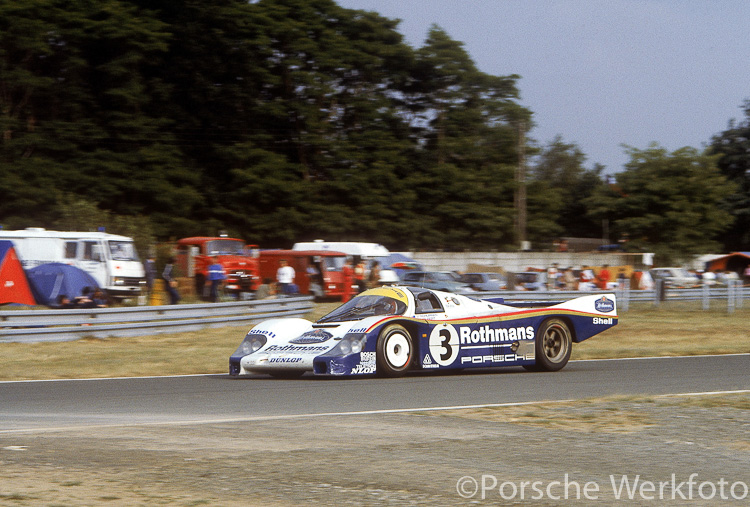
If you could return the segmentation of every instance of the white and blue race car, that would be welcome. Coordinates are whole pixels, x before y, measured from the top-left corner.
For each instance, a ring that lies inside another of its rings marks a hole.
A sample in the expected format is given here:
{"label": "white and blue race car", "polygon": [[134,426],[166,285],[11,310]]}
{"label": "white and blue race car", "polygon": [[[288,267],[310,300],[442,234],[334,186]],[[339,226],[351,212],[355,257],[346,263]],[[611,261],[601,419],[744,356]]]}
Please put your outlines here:
{"label": "white and blue race car", "polygon": [[578,343],[616,325],[618,321],[615,296],[611,294],[588,295],[557,304],[531,302],[507,304],[500,298],[483,299],[416,287],[386,286],[365,291],[314,323],[301,318],[282,318],[265,321],[250,330],[237,350],[231,355],[229,372],[232,377],[262,372],[281,377],[297,377],[308,371],[318,375],[345,376],[375,374],[392,377],[400,376],[411,370],[459,369],[472,367],[521,366],[529,370],[556,371],[562,369],[570,358],[573,343]]}

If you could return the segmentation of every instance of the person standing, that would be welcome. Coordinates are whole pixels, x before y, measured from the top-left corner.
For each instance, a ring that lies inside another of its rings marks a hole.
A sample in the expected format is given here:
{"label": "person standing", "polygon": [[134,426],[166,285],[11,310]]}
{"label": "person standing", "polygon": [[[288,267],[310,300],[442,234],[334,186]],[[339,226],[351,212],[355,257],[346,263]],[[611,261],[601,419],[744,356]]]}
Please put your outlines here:
{"label": "person standing", "polygon": [[166,264],[162,273],[162,278],[165,282],[165,286],[169,296],[171,305],[179,304],[180,298],[177,288],[177,282],[174,276],[174,257],[171,257]]}
{"label": "person standing", "polygon": [[210,290],[210,300],[213,302],[218,302],[218,294],[221,284],[226,277],[223,267],[219,262],[215,261],[208,267],[208,279],[211,283]]}
{"label": "person standing", "polygon": [[368,278],[368,288],[374,288],[380,286],[380,277],[381,269],[379,261],[374,261],[371,267]]}
{"label": "person standing", "polygon": [[360,260],[354,267],[354,275],[355,283],[357,287],[357,293],[360,293],[366,290],[365,275],[366,275],[365,264],[364,260]]}
{"label": "person standing", "polygon": [[354,271],[352,267],[352,260],[348,257],[342,269],[343,281],[343,287],[342,302],[344,303],[348,302],[351,298],[352,290],[352,285],[354,282]]}
{"label": "person standing", "polygon": [[288,264],[288,260],[282,259],[280,262],[280,266],[277,270],[277,280],[281,294],[286,296],[292,293],[292,287],[296,274],[294,268]]}
{"label": "person standing", "polygon": [[597,285],[600,290],[607,290],[609,281],[611,277],[611,275],[608,269],[608,264],[604,264],[603,266],[596,276]]}

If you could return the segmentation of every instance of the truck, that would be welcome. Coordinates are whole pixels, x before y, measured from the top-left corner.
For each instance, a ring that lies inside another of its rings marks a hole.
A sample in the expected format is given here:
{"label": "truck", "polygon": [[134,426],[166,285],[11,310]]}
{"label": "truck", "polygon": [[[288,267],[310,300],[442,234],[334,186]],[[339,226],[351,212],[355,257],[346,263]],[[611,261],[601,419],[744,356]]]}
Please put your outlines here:
{"label": "truck", "polygon": [[51,263],[62,263],[74,266],[90,274],[110,298],[123,299],[140,296],[146,285],[144,266],[140,260],[132,238],[103,232],[79,232],[50,230],[35,227],[22,230],[0,230],[0,238],[12,241],[24,269],[29,269],[42,264]]}
{"label": "truck", "polygon": [[[295,282],[300,294],[307,295],[313,295],[317,300],[328,299],[341,299],[344,294],[344,278],[342,270],[347,258],[345,253],[327,250],[262,250],[259,257],[260,263],[260,275],[264,282],[275,282],[277,270],[281,265],[281,260],[286,260],[295,270]],[[357,287],[353,284],[349,294],[357,294]]]}
{"label": "truck", "polygon": [[176,264],[183,274],[189,277],[193,277],[196,293],[200,297],[206,297],[208,288],[207,283],[209,266],[217,262],[223,267],[226,277],[224,281],[224,291],[239,298],[244,293],[249,293],[256,290],[261,281],[258,275],[258,248],[254,245],[246,245],[243,240],[224,236],[213,237],[205,236],[198,236],[180,239],[177,243]]}
{"label": "truck", "polygon": [[318,250],[342,252],[351,257],[356,261],[363,260],[369,263],[374,261],[378,261],[382,267],[380,274],[380,282],[383,284],[391,284],[399,282],[399,278],[396,272],[389,268],[392,256],[388,249],[382,245],[376,243],[343,241],[337,242],[330,242],[318,239],[311,242],[299,242],[294,244],[291,249],[301,251]]}

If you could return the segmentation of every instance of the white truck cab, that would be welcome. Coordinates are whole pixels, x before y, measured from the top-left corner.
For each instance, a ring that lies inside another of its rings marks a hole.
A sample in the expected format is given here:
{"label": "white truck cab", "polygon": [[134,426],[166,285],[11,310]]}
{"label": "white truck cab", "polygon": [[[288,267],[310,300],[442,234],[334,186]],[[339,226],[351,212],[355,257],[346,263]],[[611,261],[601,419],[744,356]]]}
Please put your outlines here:
{"label": "white truck cab", "polygon": [[23,230],[8,231],[0,230],[0,238],[12,241],[24,269],[29,269],[42,264],[57,262],[75,266],[89,273],[109,296],[117,298],[137,297],[145,287],[145,272],[134,245],[132,238],[100,232],[79,232],[53,231],[40,228],[28,228]]}

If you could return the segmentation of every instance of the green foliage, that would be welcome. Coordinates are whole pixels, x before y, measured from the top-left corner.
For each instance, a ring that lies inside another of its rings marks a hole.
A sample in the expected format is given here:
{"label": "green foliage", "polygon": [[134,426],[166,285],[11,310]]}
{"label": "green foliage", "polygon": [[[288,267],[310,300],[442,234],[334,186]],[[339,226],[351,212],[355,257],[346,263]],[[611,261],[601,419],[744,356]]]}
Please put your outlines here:
{"label": "green foliage", "polygon": [[724,206],[732,215],[735,219],[734,224],[726,230],[722,237],[723,242],[727,251],[750,251],[750,99],[744,103],[743,109],[745,116],[744,120],[738,123],[734,121],[730,122],[728,129],[714,137],[709,148],[709,153],[719,155],[718,164],[719,169],[728,179],[736,184],[736,190],[725,197]]}
{"label": "green foliage", "polygon": [[692,254],[718,250],[718,245],[714,238],[731,224],[732,216],[719,207],[725,195],[732,192],[734,188],[719,171],[716,166],[717,157],[699,153],[695,148],[682,148],[670,153],[656,144],[652,144],[648,149],[641,150],[631,147],[627,148],[631,159],[624,172],[617,174],[616,183],[598,191],[588,201],[592,215],[597,218],[609,220],[613,231],[622,239],[627,239],[629,247],[638,251],[652,251],[658,254],[661,262],[685,260]]}
{"label": "green foliage", "polygon": [[563,142],[562,137],[558,136],[548,145],[542,148],[530,170],[529,227],[529,238],[536,243],[548,243],[561,235],[595,238],[601,235],[600,225],[590,217],[586,217],[587,209],[586,200],[604,185],[601,175],[603,167],[597,165],[592,170],[583,167],[586,157],[576,145]]}
{"label": "green foliage", "polygon": [[[224,231],[265,247],[290,246],[293,242],[312,239],[377,241],[391,248],[501,249],[517,243],[513,230],[514,169],[519,161],[518,125],[532,126],[531,112],[518,103],[517,75],[494,76],[481,72],[461,44],[436,25],[431,28],[421,49],[410,48],[397,31],[398,22],[371,12],[343,9],[332,0],[219,0],[215,1],[117,0],[59,2],[55,0],[0,1],[0,206],[0,223],[7,228],[34,226],[87,229],[98,227],[136,237],[142,256],[151,241]],[[529,236],[539,244],[561,235],[599,235],[594,221],[585,218],[589,201],[611,215],[605,191],[595,200],[601,169],[585,170],[581,150],[557,139],[538,156],[528,188]],[[722,224],[725,216],[710,214],[711,199],[698,211],[686,204],[671,210],[686,224],[702,218]],[[617,209],[619,223],[638,237],[651,234],[653,227],[639,223],[640,210]],[[722,229],[718,226],[704,232],[709,237]],[[677,246],[693,239],[686,235]]]}

